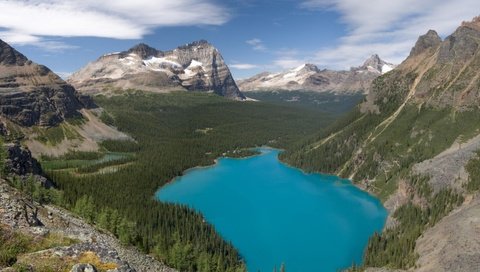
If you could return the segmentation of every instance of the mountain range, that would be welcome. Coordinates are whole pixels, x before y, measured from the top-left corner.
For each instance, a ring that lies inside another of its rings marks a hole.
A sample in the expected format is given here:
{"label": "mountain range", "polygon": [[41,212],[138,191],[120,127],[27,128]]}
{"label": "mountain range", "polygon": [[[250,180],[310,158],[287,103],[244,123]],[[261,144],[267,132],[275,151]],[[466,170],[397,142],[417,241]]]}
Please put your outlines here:
{"label": "mountain range", "polygon": [[238,81],[239,88],[244,92],[253,91],[272,90],[276,91],[281,90],[304,90],[321,92],[346,93],[367,93],[373,80],[379,76],[393,69],[395,65],[382,60],[379,56],[375,54],[365,61],[363,65],[358,67],[353,67],[347,71],[338,71],[325,69],[321,70],[313,64],[304,64],[298,67],[283,72],[277,73],[264,72],[256,75],[250,78]]}
{"label": "mountain range", "polygon": [[71,76],[67,81],[80,91],[86,93],[97,93],[110,89],[133,89],[157,92],[165,92],[173,90],[183,90],[205,92],[212,92],[221,96],[244,101],[244,96],[239,90],[232,76],[219,51],[205,40],[200,40],[169,51],[161,51],[144,44],[139,44],[124,52],[107,54],[86,66]]}

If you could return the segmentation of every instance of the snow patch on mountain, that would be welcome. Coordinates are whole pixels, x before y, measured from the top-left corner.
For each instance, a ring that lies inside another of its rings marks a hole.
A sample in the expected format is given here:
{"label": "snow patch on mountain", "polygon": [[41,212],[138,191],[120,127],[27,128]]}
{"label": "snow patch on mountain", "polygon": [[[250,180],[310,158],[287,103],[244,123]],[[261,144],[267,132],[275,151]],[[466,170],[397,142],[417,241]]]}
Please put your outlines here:
{"label": "snow patch on mountain", "polygon": [[194,59],[193,59],[188,67],[188,68],[192,69],[190,68],[201,66],[203,67],[203,64],[200,62]]}
{"label": "snow patch on mountain", "polygon": [[293,71],[298,72],[303,69],[306,65],[307,64],[304,64],[297,67],[298,68],[293,69]]}
{"label": "snow patch on mountain", "polygon": [[142,61],[144,63],[146,67],[153,69],[164,68],[168,67],[175,68],[179,68],[183,67],[181,65],[170,58],[162,57],[153,57],[153,56],[148,59]]}
{"label": "snow patch on mountain", "polygon": [[386,64],[382,66],[382,71],[381,69],[382,74],[384,74],[394,69],[395,67],[395,65],[390,65]]}

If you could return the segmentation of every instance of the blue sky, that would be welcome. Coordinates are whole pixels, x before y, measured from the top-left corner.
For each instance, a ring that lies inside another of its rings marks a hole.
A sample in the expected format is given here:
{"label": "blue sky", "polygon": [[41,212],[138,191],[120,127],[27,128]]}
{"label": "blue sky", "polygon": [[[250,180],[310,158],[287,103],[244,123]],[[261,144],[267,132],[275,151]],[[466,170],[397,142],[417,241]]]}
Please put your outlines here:
{"label": "blue sky", "polygon": [[219,49],[236,78],[244,78],[262,71],[278,71],[294,67],[306,62],[317,64],[320,68],[343,69],[359,65],[372,54],[377,53],[385,60],[398,63],[405,58],[419,35],[426,33],[430,29],[435,29],[443,36],[450,34],[462,22],[480,14],[480,0],[372,0],[368,1],[354,0],[278,0],[274,1],[260,0],[108,0],[0,0],[0,38],[10,43],[33,60],[46,65],[64,77],[106,53],[126,50],[141,41],[161,50],[167,50],[195,40],[206,39]]}

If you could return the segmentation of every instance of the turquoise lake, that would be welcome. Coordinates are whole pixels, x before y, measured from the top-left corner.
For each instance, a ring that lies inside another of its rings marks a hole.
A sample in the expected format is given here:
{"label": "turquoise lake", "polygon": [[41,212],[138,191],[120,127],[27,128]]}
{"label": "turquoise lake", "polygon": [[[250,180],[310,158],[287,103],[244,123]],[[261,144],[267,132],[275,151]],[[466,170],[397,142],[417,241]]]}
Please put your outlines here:
{"label": "turquoise lake", "polygon": [[353,263],[360,263],[369,237],[376,231],[381,231],[385,222],[387,213],[379,200],[351,185],[349,181],[337,177],[318,174],[307,174],[298,169],[287,166],[278,160],[278,150],[265,148],[260,148],[260,155],[242,159],[220,158],[215,166],[188,170],[185,174],[159,190],[156,196],[161,201],[188,205],[202,214],[226,240],[231,241],[245,259],[249,272],[270,271],[284,263],[288,272],[333,271],[348,267]]}

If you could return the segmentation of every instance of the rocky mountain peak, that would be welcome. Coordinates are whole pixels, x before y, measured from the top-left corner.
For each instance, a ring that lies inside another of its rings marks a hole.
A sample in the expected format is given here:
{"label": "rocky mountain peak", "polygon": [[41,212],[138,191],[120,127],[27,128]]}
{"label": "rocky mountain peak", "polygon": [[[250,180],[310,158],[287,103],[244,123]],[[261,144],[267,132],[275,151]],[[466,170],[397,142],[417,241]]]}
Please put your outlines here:
{"label": "rocky mountain peak", "polygon": [[212,91],[216,94],[234,99],[244,99],[219,51],[205,40],[200,40],[166,51],[159,51],[145,44],[140,44],[120,54],[116,53],[109,54],[88,65],[70,77],[69,82],[81,91],[90,92],[101,92],[108,86],[114,86],[121,89],[132,88],[145,91],[160,92],[183,89],[190,91],[202,91],[207,92]]}
{"label": "rocky mountain peak", "polygon": [[321,71],[319,69],[316,65],[309,63],[307,63],[303,65],[298,67],[295,69],[296,71],[313,72],[317,72]]}
{"label": "rocky mountain peak", "polygon": [[[384,91],[402,89],[402,94],[406,94],[413,89],[415,95],[408,102],[414,104],[423,104],[436,108],[453,108],[464,111],[478,108],[479,102],[478,78],[479,62],[480,58],[477,53],[480,48],[480,29],[476,25],[480,24],[480,19],[477,18],[470,22],[464,23],[442,41],[437,32],[431,30],[419,37],[408,58],[402,64],[400,69],[390,77],[389,87],[373,88],[377,101],[376,105],[381,105],[382,99],[393,95]],[[416,75],[414,78],[406,75]]]}
{"label": "rocky mountain peak", "polygon": [[440,46],[438,54],[438,62],[443,64],[447,63],[451,63],[459,67],[458,69],[462,69],[461,65],[464,65],[472,59],[476,57],[476,53],[480,47],[480,18],[475,18],[471,21],[462,23],[460,27],[457,28],[455,32],[446,38]]}
{"label": "rocky mountain peak", "polygon": [[461,27],[467,27],[476,29],[476,30],[480,31],[480,16],[476,16],[470,21],[468,21],[462,22]]}
{"label": "rocky mountain peak", "polygon": [[387,62],[380,58],[378,54],[373,54],[366,60],[362,66],[356,68],[352,68],[352,70],[357,71],[369,71],[371,72],[383,74],[390,71],[391,70],[397,66],[395,65]]}
{"label": "rocky mountain peak", "polygon": [[160,51],[144,43],[139,43],[141,44],[138,44],[128,50],[127,53],[134,53],[138,55],[143,59],[145,59],[149,57],[156,56],[160,53]]}
{"label": "rocky mountain peak", "polygon": [[426,50],[430,48],[435,48],[441,44],[442,40],[438,34],[435,30],[430,30],[425,34],[421,36],[420,36],[415,45],[412,49],[410,53],[410,56],[415,56],[420,54]]}
{"label": "rocky mountain peak", "polygon": [[203,40],[194,41],[190,43],[186,44],[183,46],[177,47],[180,49],[184,49],[194,47],[201,46],[205,46],[214,47],[206,40],[205,40],[201,39]]}
{"label": "rocky mountain peak", "polygon": [[363,65],[365,67],[371,66],[372,67],[377,67],[384,63],[384,61],[377,55],[379,54],[374,54],[366,60]]}
{"label": "rocky mountain peak", "polygon": [[2,40],[0,40],[0,64],[3,65],[24,65],[28,60],[24,55],[20,53]]}

